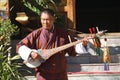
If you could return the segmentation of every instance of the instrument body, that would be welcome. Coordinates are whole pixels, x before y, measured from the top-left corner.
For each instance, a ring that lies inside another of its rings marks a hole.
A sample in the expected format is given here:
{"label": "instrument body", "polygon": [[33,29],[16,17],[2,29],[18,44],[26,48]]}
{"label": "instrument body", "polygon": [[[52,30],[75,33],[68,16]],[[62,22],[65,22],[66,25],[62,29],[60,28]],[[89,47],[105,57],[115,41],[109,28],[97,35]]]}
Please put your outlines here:
{"label": "instrument body", "polygon": [[[61,51],[73,46],[81,42],[80,40],[73,42],[59,47],[50,49],[45,49],[41,50],[43,49],[36,50],[34,49],[32,50],[39,54],[42,58],[41,60],[29,58],[27,61],[24,61],[25,65],[29,67],[30,68],[35,68],[41,65],[42,61],[43,62],[53,55]],[[45,56],[46,53],[50,55]],[[42,51],[39,51],[40,50]]]}

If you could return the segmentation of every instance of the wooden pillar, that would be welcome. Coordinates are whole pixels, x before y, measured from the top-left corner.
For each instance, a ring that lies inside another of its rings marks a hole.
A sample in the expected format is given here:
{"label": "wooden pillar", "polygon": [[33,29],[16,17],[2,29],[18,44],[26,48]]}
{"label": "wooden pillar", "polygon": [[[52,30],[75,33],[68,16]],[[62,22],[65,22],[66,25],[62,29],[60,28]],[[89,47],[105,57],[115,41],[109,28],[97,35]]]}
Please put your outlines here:
{"label": "wooden pillar", "polygon": [[1,15],[0,16],[1,17],[7,19],[9,18],[9,0],[1,0],[0,3],[0,14],[3,14]]}
{"label": "wooden pillar", "polygon": [[66,16],[67,20],[67,24],[66,22],[67,28],[76,29],[76,17],[75,4],[76,0],[61,0],[61,3],[65,3],[65,5],[64,5],[59,6],[58,4],[57,8],[59,13],[64,13],[64,12],[68,14]]}
{"label": "wooden pillar", "polygon": [[75,13],[76,15],[75,10],[75,0],[67,0],[67,6],[65,8],[66,13],[67,11],[68,22],[68,26],[69,28],[76,29],[76,22]]}

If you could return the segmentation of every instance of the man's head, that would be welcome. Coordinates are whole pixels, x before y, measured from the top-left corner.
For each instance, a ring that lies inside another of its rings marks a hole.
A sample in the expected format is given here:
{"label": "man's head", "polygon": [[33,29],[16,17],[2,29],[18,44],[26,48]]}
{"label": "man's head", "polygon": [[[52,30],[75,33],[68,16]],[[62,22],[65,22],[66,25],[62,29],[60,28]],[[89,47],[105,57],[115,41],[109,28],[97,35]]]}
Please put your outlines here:
{"label": "man's head", "polygon": [[50,30],[53,26],[55,20],[54,15],[54,11],[53,11],[50,9],[43,9],[41,12],[40,16],[41,20],[42,28]]}

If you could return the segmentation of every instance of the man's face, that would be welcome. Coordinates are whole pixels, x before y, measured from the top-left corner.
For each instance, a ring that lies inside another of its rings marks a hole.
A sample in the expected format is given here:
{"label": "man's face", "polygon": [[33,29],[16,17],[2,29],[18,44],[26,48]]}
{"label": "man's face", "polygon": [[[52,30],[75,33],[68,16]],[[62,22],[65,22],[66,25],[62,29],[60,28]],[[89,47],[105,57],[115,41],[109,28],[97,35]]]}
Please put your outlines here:
{"label": "man's face", "polygon": [[42,13],[41,16],[41,20],[42,28],[50,30],[52,28],[54,21],[54,17],[50,15],[47,13]]}

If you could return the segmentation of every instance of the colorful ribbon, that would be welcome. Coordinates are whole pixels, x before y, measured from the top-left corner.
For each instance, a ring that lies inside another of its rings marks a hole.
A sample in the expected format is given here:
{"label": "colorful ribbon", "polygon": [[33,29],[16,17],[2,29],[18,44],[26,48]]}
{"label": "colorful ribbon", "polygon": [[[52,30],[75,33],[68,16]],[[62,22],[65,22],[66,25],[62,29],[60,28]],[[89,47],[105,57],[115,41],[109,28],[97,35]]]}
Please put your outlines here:
{"label": "colorful ribbon", "polygon": [[101,45],[100,39],[97,35],[96,37],[96,31],[94,27],[93,28],[89,28],[89,30],[92,36],[94,34],[95,35],[93,39],[92,38],[93,41],[95,50],[98,55],[100,55],[100,51]]}

